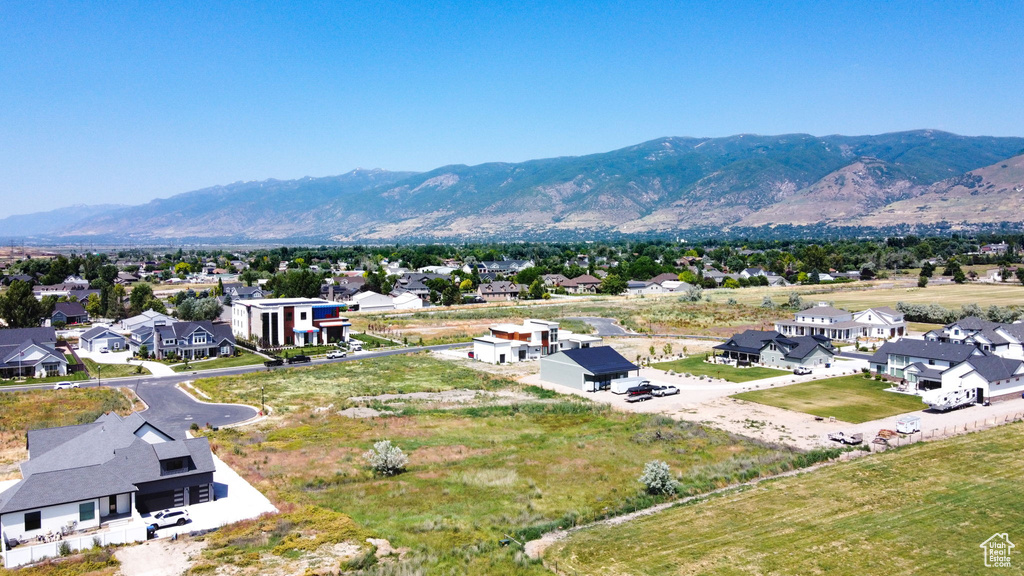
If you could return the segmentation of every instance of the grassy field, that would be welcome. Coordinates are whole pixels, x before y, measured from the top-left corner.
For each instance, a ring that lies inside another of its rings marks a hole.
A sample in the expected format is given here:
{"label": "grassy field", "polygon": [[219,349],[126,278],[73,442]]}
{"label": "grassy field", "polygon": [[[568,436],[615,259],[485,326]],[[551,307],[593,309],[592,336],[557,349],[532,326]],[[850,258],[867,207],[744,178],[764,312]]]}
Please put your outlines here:
{"label": "grassy field", "polygon": [[931,442],[831,466],[813,473],[777,480],[611,528],[603,527],[585,530],[550,548],[545,558],[556,563],[561,574],[618,575],[704,574],[711,575],[758,574],[801,575],[809,574],[894,576],[906,574],[956,575],[995,572],[1020,574],[1024,561],[1016,551],[1010,569],[984,568],[980,544],[996,532],[1006,532],[1024,524],[1024,495],[1019,488],[1019,471],[1024,464],[1024,426],[1016,424],[940,442]]}
{"label": "grassy field", "polygon": [[363,333],[361,334],[353,334],[351,338],[362,343],[364,349],[372,349],[376,348],[396,346],[397,344],[393,341],[368,334]]}
{"label": "grassy field", "polygon": [[[254,428],[227,429],[208,433],[219,455],[284,509],[322,508],[351,518],[361,530],[412,550],[401,573],[544,574],[544,569],[512,549],[496,546],[505,533],[526,537],[554,528],[644,506],[657,500],[642,494],[637,478],[647,460],[664,459],[681,478],[683,493],[696,493],[797,465],[803,455],[740,438],[693,423],[677,423],[659,416],[622,413],[584,399],[562,397],[547,391],[497,379],[424,355],[375,359],[344,367],[324,366],[305,371],[259,375],[268,382],[268,402],[295,406],[298,398],[316,397],[320,406],[333,402],[331,410],[293,409]],[[336,415],[348,395],[367,392],[441,390],[457,387],[485,389],[496,395],[475,402],[401,399],[395,402],[369,401],[365,405],[392,412],[391,416],[355,419]],[[391,479],[372,476],[361,455],[378,439],[389,439],[409,455],[408,471]],[[200,380],[198,385],[219,400],[246,396],[234,388],[253,385],[247,379]],[[211,563],[220,558],[243,558],[245,547],[226,544],[206,554]]]}
{"label": "grassy field", "polygon": [[924,405],[919,397],[893,393],[884,390],[892,385],[887,382],[880,382],[857,375],[853,375],[794,384],[781,387],[740,393],[733,396],[735,398],[824,417],[834,416],[840,420],[852,423],[859,423],[924,409]]}
{"label": "grassy field", "polygon": [[236,356],[226,357],[219,357],[211,360],[197,361],[190,362],[188,369],[184,364],[177,364],[170,367],[176,372],[195,371],[210,370],[214,369],[262,364],[265,358],[247,351],[239,349],[240,354]]}
{"label": "grassy field", "polygon": [[845,285],[817,286],[796,286],[778,289],[768,288],[755,288],[735,290],[716,290],[710,293],[713,301],[722,301],[731,297],[739,303],[758,307],[766,295],[770,296],[777,305],[785,304],[791,292],[800,293],[806,306],[821,301],[833,302],[835,306],[849,310],[861,310],[869,307],[888,306],[895,307],[898,302],[925,304],[938,303],[948,308],[957,308],[966,304],[977,304],[984,308],[991,305],[1008,306],[1020,306],[1024,301],[1024,286],[1017,284],[993,284],[983,283],[935,285],[924,288],[912,287],[892,287],[885,280],[868,283],[857,283]]}
{"label": "grassy field", "polygon": [[82,358],[82,362],[86,366],[89,373],[94,376],[98,375],[104,378],[112,378],[141,375],[151,375],[151,371],[142,366],[139,372],[140,366],[138,363],[132,364],[100,364],[89,358]]}
{"label": "grassy field", "polygon": [[657,363],[652,364],[652,367],[666,371],[672,370],[678,373],[688,373],[698,375],[704,375],[737,383],[745,382],[789,374],[791,373],[787,371],[759,367],[739,368],[727,365],[711,364],[705,362],[703,354],[679,360]]}

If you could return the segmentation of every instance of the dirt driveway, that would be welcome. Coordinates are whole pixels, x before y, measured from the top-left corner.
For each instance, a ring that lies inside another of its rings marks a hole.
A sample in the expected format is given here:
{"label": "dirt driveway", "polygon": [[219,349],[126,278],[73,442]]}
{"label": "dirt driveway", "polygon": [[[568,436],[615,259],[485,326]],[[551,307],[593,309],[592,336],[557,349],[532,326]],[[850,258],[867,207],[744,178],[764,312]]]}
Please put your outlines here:
{"label": "dirt driveway", "polygon": [[139,545],[120,548],[115,553],[115,557],[122,563],[118,574],[124,576],[178,576],[184,574],[199,556],[206,543],[185,538],[175,541],[168,539],[153,540]]}

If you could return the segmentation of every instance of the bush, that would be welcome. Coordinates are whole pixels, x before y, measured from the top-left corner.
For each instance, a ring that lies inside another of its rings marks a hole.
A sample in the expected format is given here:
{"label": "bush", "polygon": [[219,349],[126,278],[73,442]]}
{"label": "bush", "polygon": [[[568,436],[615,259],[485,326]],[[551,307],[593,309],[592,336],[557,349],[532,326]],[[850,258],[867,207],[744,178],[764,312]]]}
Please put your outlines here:
{"label": "bush", "polygon": [[375,443],[372,449],[368,451],[364,454],[364,458],[368,461],[375,474],[382,476],[394,476],[404,471],[409,459],[400,448],[391,444],[390,440],[383,440]]}
{"label": "bush", "polygon": [[646,463],[642,474],[638,480],[645,485],[646,491],[650,494],[670,494],[675,493],[678,483],[672,475],[669,466],[665,461],[653,460]]}

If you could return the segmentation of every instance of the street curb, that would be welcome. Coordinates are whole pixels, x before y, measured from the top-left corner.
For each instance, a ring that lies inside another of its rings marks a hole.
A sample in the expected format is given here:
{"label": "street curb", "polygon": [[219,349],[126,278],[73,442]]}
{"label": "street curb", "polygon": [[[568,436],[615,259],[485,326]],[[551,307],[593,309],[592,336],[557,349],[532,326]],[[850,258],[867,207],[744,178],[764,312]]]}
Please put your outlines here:
{"label": "street curb", "polygon": [[[264,415],[260,416],[260,410],[253,406],[237,403],[210,402],[200,399],[181,386],[182,383],[176,383],[175,388],[179,390],[197,403],[209,405],[236,406],[251,408],[257,413],[257,416],[244,421],[219,426],[219,428],[230,428],[253,424],[266,419],[273,410],[269,408]],[[190,383],[192,381],[184,381]]]}

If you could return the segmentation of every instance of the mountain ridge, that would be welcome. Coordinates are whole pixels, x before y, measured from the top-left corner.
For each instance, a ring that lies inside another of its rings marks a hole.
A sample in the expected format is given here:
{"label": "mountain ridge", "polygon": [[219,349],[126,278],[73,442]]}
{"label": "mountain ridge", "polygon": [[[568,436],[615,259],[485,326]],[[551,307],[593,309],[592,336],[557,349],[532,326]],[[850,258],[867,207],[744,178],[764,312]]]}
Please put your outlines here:
{"label": "mountain ridge", "polygon": [[[109,210],[63,228],[58,238],[125,238],[134,241],[191,238],[249,241],[270,241],[299,238],[349,242],[418,239],[525,239],[555,235],[668,233],[696,228],[764,227],[781,225],[870,226],[947,221],[1019,221],[1024,201],[1024,165],[1018,170],[1024,138],[962,136],[933,129],[865,136],[791,134],[772,136],[742,134],[720,138],[664,137],[602,153],[530,160],[516,163],[452,164],[421,173],[357,170],[338,176],[236,183],[193,191],[132,207]],[[970,204],[997,199],[994,190],[1000,190],[999,209],[984,211]],[[956,204],[965,217],[950,212],[942,196],[958,197],[969,196]],[[980,178],[987,193],[965,188]]]}

